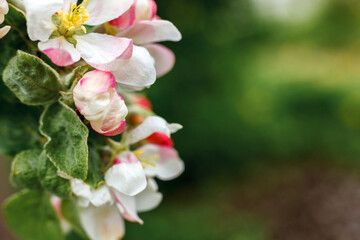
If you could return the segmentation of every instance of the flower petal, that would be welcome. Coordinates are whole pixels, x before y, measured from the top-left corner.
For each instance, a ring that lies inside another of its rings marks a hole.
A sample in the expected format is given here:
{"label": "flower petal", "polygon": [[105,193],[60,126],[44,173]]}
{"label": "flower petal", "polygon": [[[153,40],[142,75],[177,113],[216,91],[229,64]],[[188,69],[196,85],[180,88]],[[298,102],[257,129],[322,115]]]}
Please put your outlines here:
{"label": "flower petal", "polygon": [[105,184],[97,189],[91,191],[92,195],[91,198],[91,202],[94,206],[99,207],[108,203],[112,204],[113,202],[111,194],[109,189]]}
{"label": "flower petal", "polygon": [[11,28],[10,26],[5,26],[1,28],[0,29],[0,39],[4,37],[9,31]]}
{"label": "flower petal", "polygon": [[171,180],[177,177],[183,173],[184,169],[184,163],[180,158],[177,152],[174,148],[170,147],[151,144],[147,144],[139,148],[139,150],[144,150],[143,157],[150,156],[159,155],[159,161],[154,162],[155,166],[147,165],[144,170],[147,176],[153,177],[157,177],[162,180],[166,181],[167,180]]}
{"label": "flower petal", "polygon": [[39,42],[38,46],[40,50],[50,58],[52,62],[59,66],[67,66],[72,64],[80,60],[80,54],[71,43],[70,43],[62,36],[57,38],[56,38],[43,42]]}
{"label": "flower petal", "polygon": [[89,13],[90,17],[89,21],[86,22],[87,25],[96,26],[94,25],[99,25],[114,19],[120,16],[124,13],[130,8],[134,1],[135,0],[95,0],[97,1],[91,0],[89,3],[87,7],[87,12]]}
{"label": "flower petal", "polygon": [[149,52],[152,57],[153,57],[155,61],[155,65],[157,76],[158,77],[160,77],[164,75],[170,71],[173,67],[175,63],[175,56],[173,52],[169,49],[161,45],[157,44],[149,44],[144,46]]}
{"label": "flower petal", "polygon": [[3,15],[8,13],[9,9],[8,4],[6,0],[0,0],[0,15]]}
{"label": "flower petal", "polygon": [[149,211],[155,208],[159,205],[162,200],[163,197],[161,193],[157,192],[158,191],[158,187],[154,179],[150,178],[148,180],[148,184],[145,190],[139,194],[135,196],[136,203],[136,207],[138,212],[142,212]]}
{"label": "flower petal", "polygon": [[114,76],[117,83],[118,83],[117,87],[128,90],[140,90],[146,87],[150,86],[155,82],[156,78],[156,72],[153,59],[145,48],[136,46],[133,46],[133,53],[130,59],[125,60],[123,59],[118,59],[113,62],[113,70],[110,70]]}
{"label": "flower petal", "polygon": [[70,179],[72,191],[77,197],[78,195],[79,199],[78,203],[80,206],[87,207],[89,204],[92,196],[90,188],[90,186],[86,184],[81,180],[77,179]]}
{"label": "flower petal", "polygon": [[133,153],[129,151],[120,154],[116,159],[118,163],[110,168],[105,175],[105,181],[107,185],[114,188],[120,192],[128,195],[133,196],[139,193],[145,189],[147,183],[144,171],[142,165]]}
{"label": "flower petal", "polygon": [[94,33],[89,33],[81,36],[75,35],[73,36],[77,41],[76,49],[80,52],[81,57],[90,65],[94,65],[95,69],[97,64],[105,64],[109,63],[127,53],[129,48],[132,48],[132,40],[125,38],[121,38],[104,34]]}
{"label": "flower petal", "polygon": [[85,74],[83,77],[75,87],[73,91],[74,101],[76,106],[82,115],[84,115],[87,119],[91,121],[95,121],[101,119],[104,115],[104,111],[109,105],[111,101],[110,94],[111,88],[115,88],[116,84],[115,79],[110,72],[95,70]]}
{"label": "flower petal", "polygon": [[152,134],[157,132],[166,134],[168,137],[172,133],[176,132],[175,130],[181,129],[183,127],[179,124],[169,124],[162,118],[158,116],[150,116],[145,119],[139,126],[134,129],[130,131],[129,131],[125,141],[126,144],[133,144],[138,142],[152,135]]}
{"label": "flower petal", "polygon": [[119,31],[124,30],[133,24],[135,19],[135,5],[133,4],[129,10],[119,17],[111,21],[109,21],[109,25],[116,28],[118,32]]}
{"label": "flower petal", "polygon": [[29,36],[32,41],[36,41],[38,40],[43,41],[47,41],[52,33],[56,28],[54,24],[52,23],[51,16],[61,9],[62,9],[64,2],[63,0],[24,0],[23,3],[25,7],[27,23],[27,28]]}
{"label": "flower petal", "polygon": [[137,213],[135,197],[131,196],[129,196],[118,191],[114,190],[114,193],[118,208],[124,218],[130,221],[138,222],[141,224],[143,224],[143,222],[139,217]]}
{"label": "flower petal", "polygon": [[91,125],[94,130],[99,133],[108,136],[114,136],[119,134],[125,130],[126,123],[125,118],[127,115],[128,111],[124,101],[122,97],[114,91],[112,100],[108,106],[105,111],[102,119],[95,121],[91,121]]}
{"label": "flower petal", "polygon": [[125,228],[123,219],[120,214],[117,210],[115,205],[105,205],[101,207],[95,207],[91,206],[87,208],[81,209],[80,214],[80,220],[83,227],[88,236],[92,240],[117,240],[123,237],[125,232]]}
{"label": "flower petal", "polygon": [[164,41],[180,41],[182,37],[179,31],[171,22],[164,20],[144,20],[146,21],[141,21],[134,25],[119,33],[118,36],[129,38],[133,39],[134,43],[140,45],[157,42]]}

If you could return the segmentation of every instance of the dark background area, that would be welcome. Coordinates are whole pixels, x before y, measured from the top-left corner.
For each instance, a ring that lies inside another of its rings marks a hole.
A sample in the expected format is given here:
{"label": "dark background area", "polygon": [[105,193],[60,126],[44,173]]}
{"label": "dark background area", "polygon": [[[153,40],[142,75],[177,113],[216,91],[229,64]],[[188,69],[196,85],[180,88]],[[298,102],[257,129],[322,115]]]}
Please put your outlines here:
{"label": "dark background area", "polygon": [[[126,239],[182,239],[289,240],[360,239],[360,21],[360,2],[353,0],[191,0],[174,1],[157,0],[160,16],[173,22],[183,34],[183,40],[179,43],[165,43],[177,55],[177,62],[172,72],[161,78],[146,92],[154,106],[155,112],[170,122],[178,122],[184,125],[184,129],[174,135],[175,145],[186,165],[186,172],[179,178],[170,182],[158,182],[165,199],[158,209],[140,215],[144,220],[144,226],[127,222]],[[1,200],[11,193],[6,186],[9,160],[2,160],[1,165]],[[11,239],[7,236],[0,239]]]}

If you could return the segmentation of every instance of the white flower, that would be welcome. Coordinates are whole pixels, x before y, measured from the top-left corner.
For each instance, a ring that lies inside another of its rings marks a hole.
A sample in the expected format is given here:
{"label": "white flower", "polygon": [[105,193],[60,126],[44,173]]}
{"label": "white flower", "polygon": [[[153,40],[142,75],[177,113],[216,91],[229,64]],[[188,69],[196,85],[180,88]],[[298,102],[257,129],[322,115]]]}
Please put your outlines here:
{"label": "white flower", "polygon": [[90,123],[93,129],[99,133],[108,136],[113,136],[121,133],[125,128],[126,123],[125,118],[128,112],[127,108],[123,99],[116,91],[116,83],[113,75],[109,72],[95,70],[85,74],[82,79],[78,82],[73,91],[74,103],[79,111]]}
{"label": "white flower", "polygon": [[[152,177],[157,177],[162,180],[170,180],[180,175],[184,169],[183,161],[179,157],[175,149],[170,146],[159,145],[155,144],[147,144],[133,151],[126,150],[120,153],[115,159],[112,167],[109,168],[105,174],[105,185],[95,190],[80,180],[76,179],[71,180],[73,193],[79,197],[79,205],[86,207],[90,205],[97,206],[102,206],[108,204],[116,204],[122,215],[126,220],[140,222],[142,225],[143,221],[138,217],[138,212],[150,210],[158,206],[162,199],[161,193],[158,193],[158,188],[156,183]],[[163,118],[156,116],[147,117],[144,122],[134,129],[126,133],[123,140],[126,147],[148,138],[155,133],[160,133],[168,137],[172,134],[183,127],[178,124],[169,124]]]}
{"label": "white flower", "polygon": [[159,44],[154,44],[155,42],[168,41],[177,41],[181,40],[181,34],[177,28],[170,22],[165,20],[162,20],[156,15],[157,9],[156,3],[152,0],[136,0],[133,4],[130,9],[118,18],[113,20],[106,24],[108,32],[114,35],[132,39],[136,45],[146,48],[155,61],[155,65],[157,76],[159,77],[164,75],[172,69],[175,63],[175,56],[171,50]]}
{"label": "white flower", "polygon": [[39,40],[39,49],[43,52],[56,64],[60,66],[65,66],[70,65],[78,61],[82,58],[90,65],[105,64],[110,62],[118,58],[127,58],[131,57],[132,43],[130,39],[111,36],[104,34],[92,33],[86,34],[86,29],[83,24],[93,26],[101,24],[116,18],[129,9],[134,0],[84,0],[81,4],[77,5],[67,0],[24,0],[24,4],[26,12],[28,33],[31,40],[35,41]]}
{"label": "white flower", "polygon": [[[8,4],[6,0],[0,0],[0,24],[2,24],[4,22],[5,16],[8,12],[9,10]],[[9,26],[5,26],[1,28],[0,29],[0,39],[4,37],[9,31],[11,27]]]}

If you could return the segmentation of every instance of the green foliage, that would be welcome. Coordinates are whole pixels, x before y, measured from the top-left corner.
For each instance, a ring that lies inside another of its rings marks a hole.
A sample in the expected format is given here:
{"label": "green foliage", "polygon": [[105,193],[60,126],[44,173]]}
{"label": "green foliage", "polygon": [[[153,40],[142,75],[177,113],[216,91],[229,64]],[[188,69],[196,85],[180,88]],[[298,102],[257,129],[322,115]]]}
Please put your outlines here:
{"label": "green foliage", "polygon": [[41,137],[37,130],[38,128],[38,120],[40,116],[40,113],[39,109],[33,107],[29,107],[22,104],[12,103],[7,103],[5,104],[0,104],[0,148],[0,153],[9,156],[14,156],[18,153],[24,150],[29,149],[39,148],[41,147],[40,143]]}
{"label": "green foliage", "polygon": [[50,195],[45,192],[33,191],[25,190],[9,198],[5,203],[3,209],[3,213],[9,226],[21,239],[30,240],[62,240],[64,239],[58,218],[50,202]]}
{"label": "green foliage", "polygon": [[39,189],[44,188],[50,192],[60,197],[69,198],[72,193],[70,183],[70,181],[62,178],[57,175],[57,170],[55,166],[50,161],[46,155],[42,150],[27,150],[17,154],[12,163],[12,167],[11,178],[12,182],[18,186],[24,188],[35,189]]}
{"label": "green foliage", "polygon": [[89,145],[89,152],[88,171],[88,175],[86,181],[86,183],[90,185],[91,187],[96,188],[102,183],[104,182],[104,176],[101,170],[101,159],[97,150],[91,145]]}
{"label": "green foliage", "polygon": [[38,174],[38,176],[41,184],[44,188],[52,193],[57,195],[57,196],[65,198],[69,198],[71,196],[72,192],[71,188],[70,181],[60,177],[57,174],[57,169],[54,165],[49,159],[43,151],[39,157]]}
{"label": "green foliage", "polygon": [[2,74],[10,59],[14,57],[18,49],[25,50],[29,50],[30,46],[34,47],[32,43],[25,39],[24,33],[26,33],[26,21],[24,16],[11,6],[10,5],[8,14],[6,16],[6,20],[12,27],[11,31],[3,38],[1,39],[0,50],[1,54],[0,55],[0,100],[14,101],[16,99],[15,95],[3,84],[2,79]]}
{"label": "green foliage", "polygon": [[66,236],[65,239],[66,240],[88,240],[88,238],[86,238],[78,234],[74,231],[69,232]]}
{"label": "green foliage", "polygon": [[58,91],[62,89],[60,82],[60,78],[58,73],[38,57],[32,55],[19,50],[14,58],[10,60],[9,64],[5,69],[3,75],[3,81],[20,100],[22,103],[30,105],[42,105],[53,102],[59,97]]}
{"label": "green foliage", "polygon": [[83,65],[78,67],[77,67],[69,74],[65,77],[64,84],[66,88],[68,88],[73,89],[75,86],[78,80],[82,79],[81,78],[86,72],[89,68],[89,65]]}
{"label": "green foliage", "polygon": [[42,187],[39,181],[38,174],[38,169],[39,157],[41,153],[41,150],[27,150],[17,154],[12,163],[11,179],[13,183],[14,183],[18,186],[25,188],[34,189],[38,189]]}
{"label": "green foliage", "polygon": [[40,131],[48,140],[44,147],[46,154],[50,160],[59,170],[72,177],[85,180],[87,176],[88,166],[88,147],[87,142],[88,134],[88,129],[78,117],[75,111],[63,103],[61,102],[56,102],[45,109],[40,120]]}
{"label": "green foliage", "polygon": [[86,234],[83,229],[81,225],[80,220],[78,213],[78,210],[76,204],[73,200],[67,199],[65,199],[61,201],[61,212],[63,216],[70,224],[76,233],[81,236],[85,238],[86,236]]}

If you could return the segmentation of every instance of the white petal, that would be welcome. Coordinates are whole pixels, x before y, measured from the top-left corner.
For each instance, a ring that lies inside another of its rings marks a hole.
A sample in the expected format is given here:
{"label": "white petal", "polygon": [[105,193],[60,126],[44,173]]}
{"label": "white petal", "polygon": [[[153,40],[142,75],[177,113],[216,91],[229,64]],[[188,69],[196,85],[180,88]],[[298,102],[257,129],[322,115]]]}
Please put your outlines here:
{"label": "white petal", "polygon": [[121,56],[122,54],[127,53],[127,49],[132,48],[132,42],[130,39],[122,38],[117,37],[104,34],[94,33],[90,33],[80,36],[74,34],[74,37],[77,41],[76,49],[80,52],[81,57],[90,65],[94,65],[96,69],[96,65],[109,63]]}
{"label": "white petal", "polygon": [[118,59],[114,61],[113,70],[110,70],[114,76],[117,83],[118,83],[117,87],[128,90],[140,90],[146,87],[150,86],[155,82],[156,78],[156,72],[153,58],[152,58],[147,50],[143,47],[133,46],[133,53],[130,59]]}
{"label": "white petal", "polygon": [[79,197],[79,205],[84,206],[88,206],[92,196],[90,188],[90,186],[86,184],[81,180],[77,179],[72,179],[70,180],[71,184],[72,192],[77,196]]}
{"label": "white petal", "polygon": [[1,28],[0,29],[0,39],[4,37],[9,31],[11,28],[10,26],[5,26]]}
{"label": "white petal", "polygon": [[183,127],[181,124],[173,123],[169,124],[167,124],[167,126],[171,133],[176,133],[177,131],[182,129]]}
{"label": "white petal", "polygon": [[112,204],[113,202],[111,194],[108,187],[105,185],[102,186],[97,189],[91,191],[92,195],[91,198],[91,202],[94,206],[99,207],[108,203]]}
{"label": "white petal", "polygon": [[114,19],[120,16],[124,13],[130,8],[134,1],[135,0],[90,0],[88,5],[87,8],[87,12],[88,12],[90,16],[89,21],[86,22],[87,25],[99,25]]}
{"label": "white petal", "polygon": [[158,77],[160,77],[164,75],[170,71],[173,67],[175,63],[175,56],[173,52],[169,49],[161,45],[157,44],[149,44],[144,46],[149,52],[152,57],[153,57],[155,61],[155,65],[157,76]]}
{"label": "white petal", "polygon": [[3,14],[7,14],[9,10],[8,4],[6,0],[0,0],[0,15]]}
{"label": "white petal", "polygon": [[135,197],[126,195],[122,193],[115,190],[114,189],[115,198],[116,196],[117,206],[118,208],[124,218],[130,221],[135,221],[141,223],[139,224],[143,224],[143,222],[139,217],[137,213]]}
{"label": "white petal", "polygon": [[122,218],[115,205],[105,205],[101,207],[95,207],[91,206],[87,208],[81,209],[80,214],[80,220],[83,227],[88,236],[92,240],[119,240],[124,236],[125,230],[124,222]]}
{"label": "white petal", "polygon": [[133,196],[139,193],[145,189],[147,183],[144,171],[142,165],[133,153],[128,151],[129,152],[124,152],[117,157],[117,161],[120,163],[113,166],[106,172],[105,177],[105,181],[107,185],[114,188],[120,192],[128,195]]}
{"label": "white petal", "polygon": [[71,43],[70,43],[62,36],[52,39],[47,40],[49,41],[43,42],[39,42],[38,46],[40,50],[41,51],[47,55],[52,61],[54,63],[59,66],[67,66],[79,61],[80,59],[80,54]]}
{"label": "white petal", "polygon": [[133,144],[138,142],[150,136],[154,133],[157,132],[166,134],[168,137],[175,130],[180,128],[181,125],[177,124],[169,124],[162,118],[158,116],[150,116],[145,119],[139,126],[134,129],[130,131],[126,137],[125,143],[128,144]]}
{"label": "white petal", "polygon": [[156,145],[152,144],[147,144],[138,149],[146,152],[142,155],[142,157],[158,155],[160,160],[154,162],[155,166],[147,165],[144,170],[147,176],[153,177],[157,177],[162,180],[166,181],[167,180],[171,180],[177,177],[183,173],[184,169],[184,164],[178,155],[177,151],[172,147]]}
{"label": "white petal", "polygon": [[52,33],[56,28],[51,19],[52,15],[62,9],[64,2],[63,0],[24,0],[23,2],[26,10],[27,26],[29,36],[32,41],[40,40],[41,41],[47,41]]}
{"label": "white petal", "polygon": [[181,41],[181,34],[177,28],[170,22],[165,20],[152,20],[150,21],[141,21],[134,25],[119,33],[118,36],[125,37],[133,39],[134,44],[140,45],[157,42],[166,41]]}
{"label": "white petal", "polygon": [[157,192],[158,188],[156,183],[155,180],[151,179],[148,179],[148,183],[147,187],[144,191],[139,194],[135,196],[136,203],[136,207],[138,212],[142,212],[149,211],[157,207],[160,203],[161,202],[163,197],[161,193]]}

